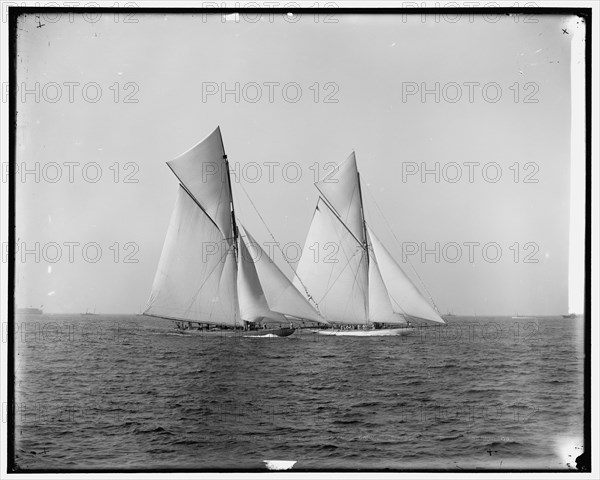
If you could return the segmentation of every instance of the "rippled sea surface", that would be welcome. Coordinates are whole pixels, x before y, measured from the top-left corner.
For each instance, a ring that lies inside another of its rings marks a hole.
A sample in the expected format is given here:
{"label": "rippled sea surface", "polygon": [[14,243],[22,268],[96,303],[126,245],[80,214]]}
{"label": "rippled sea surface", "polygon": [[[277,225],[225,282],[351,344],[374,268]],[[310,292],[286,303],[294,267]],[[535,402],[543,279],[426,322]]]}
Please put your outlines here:
{"label": "rippled sea surface", "polygon": [[118,470],[135,469],[248,470],[265,469],[264,460],[294,460],[294,470],[372,470],[575,469],[574,458],[583,452],[583,319],[486,317],[482,318],[450,317],[447,327],[421,328],[409,337],[330,337],[300,331],[288,338],[251,338],[177,333],[169,321],[139,316],[99,315],[29,315],[17,317],[15,329],[15,463],[20,470]]}

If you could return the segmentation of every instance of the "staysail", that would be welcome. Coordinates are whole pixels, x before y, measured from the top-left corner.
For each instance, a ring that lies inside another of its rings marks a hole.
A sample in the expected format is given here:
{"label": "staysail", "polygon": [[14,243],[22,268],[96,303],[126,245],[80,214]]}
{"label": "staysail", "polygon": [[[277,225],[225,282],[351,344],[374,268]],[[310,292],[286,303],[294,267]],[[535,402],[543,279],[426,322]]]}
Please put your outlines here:
{"label": "staysail", "polygon": [[245,235],[244,242],[253,261],[265,295],[269,308],[273,311],[292,316],[323,323],[327,323],[284,274],[257,242],[253,238],[246,228],[240,225]]}
{"label": "staysail", "polygon": [[239,240],[238,273],[238,294],[241,318],[246,321],[254,322],[265,317],[270,317],[272,313],[267,302],[261,283],[259,280],[254,261],[242,237]]}
{"label": "staysail", "polygon": [[367,229],[378,264],[381,275],[387,289],[392,306],[395,312],[405,314],[414,317],[441,323],[446,323],[421,294],[418,290],[370,228]]}
{"label": "staysail", "polygon": [[375,256],[371,253],[369,264],[369,319],[371,322],[392,324],[406,324],[407,322],[403,316],[394,311],[388,292],[384,282]]}

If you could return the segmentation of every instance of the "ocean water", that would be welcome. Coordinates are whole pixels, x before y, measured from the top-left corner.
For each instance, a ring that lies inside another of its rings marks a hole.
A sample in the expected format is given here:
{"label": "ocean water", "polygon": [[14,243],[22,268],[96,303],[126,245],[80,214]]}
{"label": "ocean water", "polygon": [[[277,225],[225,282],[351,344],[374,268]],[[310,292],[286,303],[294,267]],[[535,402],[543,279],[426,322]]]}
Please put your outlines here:
{"label": "ocean water", "polygon": [[15,466],[20,470],[266,470],[264,460],[296,460],[293,470],[447,470],[501,469],[575,470],[575,459],[583,450],[583,373],[584,343],[582,318],[450,318],[447,327],[420,328],[409,337],[328,337],[300,331],[288,338],[252,338],[176,333],[170,321],[129,315],[24,315],[15,320]]}

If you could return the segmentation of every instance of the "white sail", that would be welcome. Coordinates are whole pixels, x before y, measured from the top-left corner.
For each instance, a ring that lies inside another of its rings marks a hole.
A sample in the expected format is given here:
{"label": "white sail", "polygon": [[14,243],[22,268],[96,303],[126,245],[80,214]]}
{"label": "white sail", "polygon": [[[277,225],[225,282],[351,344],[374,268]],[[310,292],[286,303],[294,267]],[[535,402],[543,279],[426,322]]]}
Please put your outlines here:
{"label": "white sail", "polygon": [[213,222],[181,186],[171,219],[153,285],[148,307],[145,313],[152,315],[175,319],[229,325],[240,325],[236,289],[236,264],[233,248]]}
{"label": "white sail", "polygon": [[369,260],[369,320],[372,322],[392,324],[406,324],[407,322],[403,316],[395,312],[392,306],[388,292],[380,272],[376,257],[371,250]]}
{"label": "white sail", "polygon": [[[297,269],[293,285],[310,301],[309,294],[318,306],[320,314],[328,321],[333,323],[364,324],[368,322],[368,273],[365,250],[323,200],[319,199]],[[304,291],[303,282],[308,292]]]}
{"label": "white sail", "polygon": [[391,301],[392,307],[396,313],[405,314],[414,317],[441,323],[445,323],[444,321],[435,310],[420,293],[412,282],[403,271],[369,227],[368,231],[381,274]]}
{"label": "white sail", "polygon": [[314,308],[298,290],[254,239],[245,227],[242,228],[247,238],[242,242],[251,256],[253,262],[265,295],[268,306],[271,310],[283,314],[318,322],[327,323]]}
{"label": "white sail", "polygon": [[231,216],[231,200],[228,169],[220,131],[218,126],[212,133],[199,143],[175,159],[167,162],[169,166],[181,182],[220,230],[229,243],[233,243]]}
{"label": "white sail", "polygon": [[321,181],[314,184],[333,208],[339,217],[361,244],[365,243],[363,222],[362,205],[358,173],[356,162],[355,154],[353,151],[348,158],[343,162],[339,164],[336,168]]}
{"label": "white sail", "polygon": [[243,239],[240,236],[238,259],[238,275],[237,279],[238,283],[238,297],[241,319],[247,321],[254,322],[264,317],[269,317],[271,313],[263,290],[257,274],[253,258],[249,252]]}

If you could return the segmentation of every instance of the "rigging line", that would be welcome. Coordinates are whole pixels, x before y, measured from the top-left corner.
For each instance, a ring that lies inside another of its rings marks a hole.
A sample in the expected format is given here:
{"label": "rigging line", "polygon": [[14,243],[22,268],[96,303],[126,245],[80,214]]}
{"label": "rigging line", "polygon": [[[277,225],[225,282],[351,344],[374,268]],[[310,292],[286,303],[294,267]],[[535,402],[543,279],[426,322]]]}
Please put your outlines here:
{"label": "rigging line", "polygon": [[[208,274],[208,275],[198,288],[192,298],[192,301],[188,307],[185,311],[187,313],[191,312],[192,305],[196,302],[197,299],[200,294],[202,289],[206,283],[213,275],[216,271],[219,266],[223,267],[221,270],[219,277],[219,284],[218,288],[220,288],[222,277],[223,272],[227,258],[227,256],[232,249],[230,245],[226,250],[224,254],[222,254],[219,260]],[[214,301],[209,314],[209,318],[212,318],[214,311]]]}
{"label": "rigging line", "polygon": [[[388,288],[383,279],[377,258],[374,253],[374,249],[371,244],[369,247],[369,250],[371,254],[370,259],[375,264],[375,268],[377,269],[379,277],[381,278],[383,285],[388,297],[393,313],[396,314],[406,316],[407,314],[401,306],[401,302],[398,302],[396,298],[391,294]],[[400,309],[399,313],[396,309]]]}
{"label": "rigging line", "polygon": [[[353,287],[357,286],[365,300],[365,308],[368,318],[368,311],[367,304],[369,291],[368,282],[368,255],[364,249],[360,246],[354,249],[354,253],[349,257],[345,250],[342,247],[342,238],[338,236],[339,243],[337,245],[342,252],[346,259],[346,266],[350,266],[353,276]],[[366,258],[365,270],[366,278],[365,289],[358,281],[358,277],[361,272],[361,266]],[[357,254],[362,255],[355,270],[352,265],[351,262]],[[337,278],[341,277],[341,272],[340,274]]]}
{"label": "rigging line", "polygon": [[178,180],[182,189],[187,193],[194,202],[203,212],[225,238],[225,235],[216,223],[214,219],[208,214],[206,210],[195,197],[173,169],[166,161],[168,167],[169,167]]}
{"label": "rigging line", "polygon": [[[339,222],[345,227],[359,245],[364,249],[364,245],[356,236],[346,224],[336,210],[326,197],[320,195],[317,205],[318,205],[320,200],[322,200],[324,205],[328,207],[329,209],[334,215]],[[319,191],[321,193],[320,188]]]}
{"label": "rigging line", "polygon": [[[367,231],[363,209],[363,205],[360,184],[360,175],[357,171],[357,182],[352,191],[352,194],[350,202],[352,203],[357,194],[360,205],[360,211],[361,221],[363,225],[363,235],[365,240],[362,244],[357,236],[352,232],[333,205],[321,190],[317,184],[314,184],[323,196],[324,203],[329,209],[336,219],[340,221],[353,238],[359,243],[359,247],[364,251],[367,265],[367,286],[366,291],[362,289],[356,280],[358,277],[360,266],[363,259],[360,260],[358,268],[354,274],[354,285],[358,285],[365,298],[365,309],[367,312],[367,319],[369,309],[368,305],[369,293],[368,281],[369,261],[369,248],[367,240]],[[356,253],[349,259],[346,255],[346,260],[348,260],[348,266],[350,261],[356,254]],[[341,236],[340,241],[339,245],[341,245]]]}
{"label": "rigging line", "polygon": [[[350,264],[351,260],[359,253],[364,253],[364,245],[359,242],[348,227],[345,224],[326,200],[320,197],[313,215],[313,221],[317,211],[320,212],[319,207],[321,200],[326,207],[327,207],[335,221],[339,222],[358,244],[353,254],[349,257],[345,250],[341,246],[341,232],[338,233],[338,243],[336,244],[341,250],[346,259],[346,263],[343,269],[339,273],[332,283],[331,280],[333,273],[333,268],[331,269],[327,285],[330,285],[319,300],[319,302],[323,301],[345,270]],[[357,284],[356,279],[358,275],[358,269],[356,272],[351,267],[354,278],[354,284]],[[308,296],[308,292],[303,283],[303,285]],[[317,304],[316,300],[312,300]]]}
{"label": "rigging line", "polygon": [[[231,183],[231,178],[228,159],[226,154],[224,152],[223,159],[225,164],[227,179],[228,190],[230,199],[230,206],[229,204],[230,211],[230,215],[233,233],[235,239],[237,240],[238,235],[233,198],[232,188]],[[233,242],[234,247],[234,251],[237,261],[237,254],[238,256],[237,247],[237,242]],[[222,150],[224,151],[224,146]]]}
{"label": "rigging line", "polygon": [[[332,284],[331,281],[331,277],[333,274],[333,267],[328,280],[328,284],[330,286],[320,300],[323,300],[348,266],[351,268],[354,278],[353,285],[358,285],[364,298],[368,298],[368,283],[367,286],[367,291],[364,290],[357,281],[358,276],[360,272],[360,266],[362,262],[362,257],[360,260],[356,270],[353,269],[350,262],[358,254],[364,254],[364,245],[358,245],[353,254],[349,257],[342,245],[342,230],[337,235],[338,244],[335,244],[344,256],[346,260],[346,264]],[[330,209],[330,210],[335,220],[341,220],[336,215],[334,211]],[[352,235],[350,231],[346,226],[346,231]],[[368,264],[367,266],[367,283],[368,281]]]}
{"label": "rigging line", "polygon": [[[410,261],[408,257],[406,259],[409,265],[414,273],[418,279],[422,287],[427,294],[435,309],[435,310],[439,312],[439,310],[431,294],[422,280],[420,276]],[[384,221],[388,229],[392,234],[398,245],[402,248],[401,244],[386,218],[383,213],[375,199],[374,195],[373,195],[368,188],[367,192],[368,191],[376,207]]]}
{"label": "rigging line", "polygon": [[[377,259],[374,253],[372,246],[369,247],[371,253],[370,260],[376,266],[372,267],[377,269],[378,275],[380,278],[390,303],[391,308],[393,313],[401,315],[407,315],[401,307],[399,302],[391,295],[387,286],[383,280]],[[401,310],[399,313],[395,309],[395,305]]]}
{"label": "rigging line", "polygon": [[[231,249],[231,245],[227,245],[225,252],[221,257],[218,263],[210,271],[202,284],[198,288],[192,297],[192,301],[184,311],[187,315],[191,312],[192,306],[197,299],[200,292],[206,283],[213,274],[219,265],[224,264],[223,259],[225,259]],[[190,192],[185,185],[180,183],[180,186],[194,203],[195,203],[204,214],[211,222],[217,231],[223,236],[223,240],[228,240],[228,238],[224,236],[220,228],[216,224],[214,220],[213,220]],[[212,308],[209,314],[209,318],[212,318],[214,308]],[[149,302],[152,300],[152,293]],[[147,309],[151,307],[150,303]]]}
{"label": "rigging line", "polygon": [[[325,200],[330,207],[334,214],[338,217],[341,222],[345,224],[348,218],[344,219],[329,199],[322,190],[316,182],[315,186],[319,192],[321,197]],[[360,196],[360,187],[354,186],[350,200],[350,204],[352,204],[358,192]],[[350,211],[348,211],[345,217],[349,216]],[[362,203],[362,199],[358,199]],[[320,183],[322,182],[317,182]]]}
{"label": "rigging line", "polygon": [[370,257],[369,255],[368,240],[367,229],[365,219],[365,215],[362,195],[362,191],[360,179],[360,174],[357,170],[357,182],[360,205],[360,211],[363,230],[365,254],[367,269],[367,294],[365,297],[365,304],[367,315],[367,321],[369,317],[369,307],[370,309],[368,290],[369,292],[369,278],[368,273]]}
{"label": "rigging line", "polygon": [[[352,260],[357,254],[362,253],[362,249],[356,249],[355,253],[350,258],[348,262],[343,268],[338,275],[330,285],[328,289],[326,290],[321,299],[322,300],[324,299],[344,272],[346,269],[350,264],[350,260]],[[355,280],[356,278],[356,274],[355,274]]]}
{"label": "rigging line", "polygon": [[[364,299],[366,324],[371,323],[369,319],[369,306],[368,302],[369,298],[369,288],[367,283],[367,288],[365,292],[357,281],[357,278],[359,273],[359,269],[357,269],[354,276],[354,280],[353,284],[358,286],[361,291]],[[360,260],[358,266],[360,269],[360,265],[364,260],[366,264],[367,273],[366,278],[367,282],[369,278],[368,271],[369,266],[368,265],[368,254],[364,253],[364,254]]]}
{"label": "rigging line", "polygon": [[[279,243],[276,239],[266,223],[264,219],[247,192],[242,182],[240,180],[239,184],[254,209],[268,232],[273,241],[282,255],[286,263],[292,271],[295,278],[300,282],[304,289],[306,294],[306,297],[312,301],[318,314],[322,316],[319,310],[318,304],[309,293],[307,288],[303,281],[299,277],[284,253]],[[276,265],[273,259],[270,260],[277,266]]]}
{"label": "rigging line", "polygon": [[[368,302],[368,245],[365,243],[361,243],[358,239],[348,227],[337,214],[333,208],[329,204],[327,200],[324,200],[324,204],[328,207],[330,211],[333,215],[335,219],[339,221],[345,228],[347,232],[351,235],[358,244],[359,248],[349,259],[345,252],[342,248],[342,252],[345,256],[349,266],[350,259],[351,261],[359,250],[362,254],[364,252],[367,257],[367,288],[365,292],[361,287],[362,294],[364,294],[365,302]],[[359,263],[358,268],[355,273],[353,270],[354,278],[354,284],[357,284],[356,279],[358,275],[362,259]],[[341,247],[341,237],[338,233],[339,246]],[[368,306],[367,308],[367,314],[368,312]]]}

